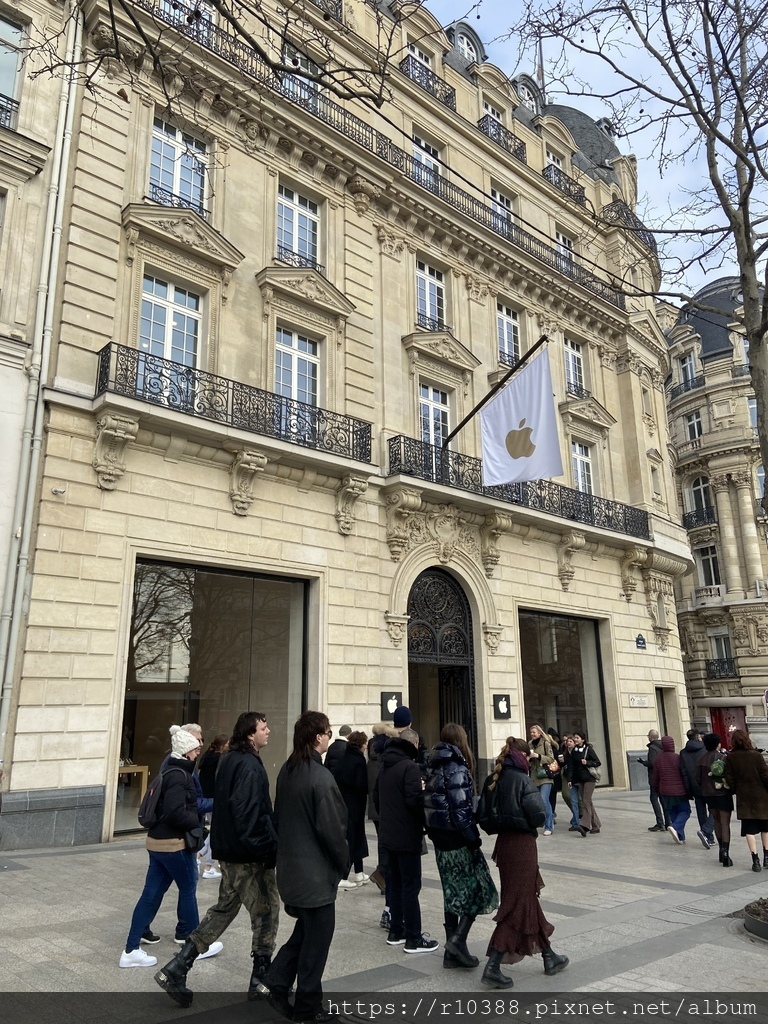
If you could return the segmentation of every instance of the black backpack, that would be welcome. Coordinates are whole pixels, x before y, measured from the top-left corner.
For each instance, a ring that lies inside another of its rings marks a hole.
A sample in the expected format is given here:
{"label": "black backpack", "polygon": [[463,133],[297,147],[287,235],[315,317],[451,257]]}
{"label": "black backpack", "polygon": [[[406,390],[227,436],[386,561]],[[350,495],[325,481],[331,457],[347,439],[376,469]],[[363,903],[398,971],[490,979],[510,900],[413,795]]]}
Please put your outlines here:
{"label": "black backpack", "polygon": [[160,812],[160,802],[162,793],[163,781],[167,773],[172,770],[184,770],[170,765],[165,771],[158,773],[149,785],[139,807],[137,816],[140,825],[145,828],[150,829],[162,821],[164,816]]}
{"label": "black backpack", "polygon": [[501,815],[498,780],[493,790],[489,790],[489,786],[496,776],[493,773],[486,778],[475,814],[476,823],[489,835],[499,834],[501,823]]}

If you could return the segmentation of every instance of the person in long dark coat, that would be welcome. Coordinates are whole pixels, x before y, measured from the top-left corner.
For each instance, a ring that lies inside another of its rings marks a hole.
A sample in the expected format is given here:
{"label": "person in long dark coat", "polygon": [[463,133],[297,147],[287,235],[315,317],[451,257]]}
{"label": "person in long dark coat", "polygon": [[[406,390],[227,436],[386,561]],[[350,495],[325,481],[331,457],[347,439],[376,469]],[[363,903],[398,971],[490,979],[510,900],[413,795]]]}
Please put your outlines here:
{"label": "person in long dark coat", "polygon": [[369,851],[365,831],[365,821],[368,792],[368,778],[365,751],[367,736],[364,732],[356,731],[348,735],[346,750],[335,770],[334,776],[347,808],[347,839],[353,874],[353,879],[342,879],[339,888],[352,888],[368,883],[368,878],[363,869],[363,862]]}
{"label": "person in long dark coat", "polygon": [[711,733],[705,736],[703,741],[705,752],[696,764],[697,779],[709,810],[713,817],[715,833],[718,840],[720,850],[719,859],[724,867],[734,866],[729,851],[731,834],[730,821],[733,808],[733,798],[729,790],[723,785],[723,779],[712,775],[710,770],[714,761],[724,761],[726,756],[721,750],[721,738],[719,734]]}
{"label": "person in long dark coat", "polygon": [[[725,762],[725,781],[736,797],[736,814],[741,823],[741,836],[745,837],[752,857],[752,871],[760,872],[763,866],[768,866],[768,768],[761,753],[755,750],[747,732],[735,729],[731,736],[731,750]],[[762,862],[756,847],[756,837],[761,833],[763,853]]]}

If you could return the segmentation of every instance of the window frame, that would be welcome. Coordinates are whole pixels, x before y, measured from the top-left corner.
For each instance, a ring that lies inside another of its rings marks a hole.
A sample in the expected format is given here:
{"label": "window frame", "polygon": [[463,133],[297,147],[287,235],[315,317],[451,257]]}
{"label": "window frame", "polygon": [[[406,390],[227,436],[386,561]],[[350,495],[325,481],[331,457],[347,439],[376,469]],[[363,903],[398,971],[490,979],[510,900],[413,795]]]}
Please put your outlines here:
{"label": "window frame", "polygon": [[692,503],[691,511],[702,511],[713,506],[712,492],[709,477],[705,475],[700,475],[692,480],[688,489],[689,496]]}
{"label": "window frame", "polygon": [[696,375],[696,370],[694,356],[692,352],[687,352],[678,359],[678,368],[680,375],[680,383],[686,384],[695,379]]}
{"label": "window frame", "polygon": [[[156,112],[152,120],[148,180],[150,198],[161,205],[189,208],[204,218],[210,213],[207,192],[209,169],[209,143],[176,125]],[[198,179],[189,195],[185,195],[183,176],[188,168]],[[165,163],[168,157],[164,151],[167,146],[173,153],[170,190],[163,180],[163,175],[168,173]],[[178,202],[163,202],[162,195],[169,196]],[[158,180],[152,180],[156,169],[158,173]],[[170,137],[168,129],[173,129],[174,138]],[[203,148],[196,151],[190,145]],[[199,198],[195,198],[194,188],[199,194]]]}
{"label": "window frame", "polygon": [[[424,326],[419,317],[423,317],[433,322],[436,326],[427,329],[442,330],[448,330],[446,317],[447,303],[446,273],[433,265],[426,259],[416,255],[416,319],[420,326]],[[424,309],[420,308],[423,299]]]}
{"label": "window frame", "polygon": [[423,51],[417,43],[409,40],[406,45],[407,53],[431,71],[434,58],[430,53]]}
{"label": "window frame", "polygon": [[565,157],[553,150],[551,150],[549,146],[546,146],[545,151],[546,166],[553,166],[561,170],[562,170],[565,162]]}
{"label": "window frame", "polygon": [[700,410],[696,409],[691,413],[684,415],[684,427],[688,441],[694,441],[699,439],[703,434],[703,424]]}
{"label": "window frame", "polygon": [[539,106],[537,98],[533,91],[524,83],[515,83],[515,88],[522,105],[531,113],[535,115],[539,114]]}
{"label": "window frame", "polygon": [[595,495],[594,482],[594,474],[593,445],[572,436],[571,441],[571,465],[574,490],[590,495]]}
{"label": "window frame", "polygon": [[[285,181],[279,181],[275,208],[276,214],[275,242],[278,261],[314,269],[322,269],[320,258],[322,238],[322,215],[320,202]],[[302,252],[302,221],[314,226],[314,253],[309,251],[310,247],[305,244],[306,252]],[[291,212],[290,246],[284,243],[288,233],[283,226],[284,216],[281,212],[281,208]],[[291,198],[287,197],[286,192],[291,192]]]}
{"label": "window frame", "polygon": [[[6,48],[9,54],[14,52],[16,57],[13,75],[13,90],[9,93],[0,93],[4,97],[11,101],[14,107],[18,104],[21,92],[22,72],[22,50],[28,31],[28,26],[21,22],[16,21],[1,9],[0,14],[0,48]],[[13,30],[6,36],[3,31],[4,25]],[[18,32],[18,41],[13,39],[13,31]],[[10,123],[5,125],[0,118],[0,125],[10,128]]]}
{"label": "window frame", "polygon": [[717,546],[713,544],[693,549],[699,576],[701,587],[721,587],[721,579]]}
{"label": "window frame", "polygon": [[[417,394],[418,402],[418,426],[420,440],[424,443],[440,448],[446,436],[450,433],[451,428],[453,401],[451,391],[425,377],[419,377]],[[440,430],[436,431],[435,412],[440,414]],[[444,397],[444,401],[435,400],[432,392]],[[428,430],[425,435],[425,423],[428,423]],[[425,411],[427,418],[425,422]]]}
{"label": "window frame", "polygon": [[483,115],[486,115],[490,117],[499,124],[503,126],[504,124],[504,111],[497,109],[493,102],[483,96],[482,103]]}
{"label": "window frame", "polygon": [[[324,349],[323,340],[312,336],[311,332],[307,332],[294,326],[279,318],[275,325],[273,344],[273,377],[274,393],[280,397],[304,404],[316,409],[321,408],[323,403],[322,389],[323,379]],[[314,401],[310,400],[312,396],[301,398],[302,390],[299,385],[302,375],[300,364],[305,364],[314,369],[314,378],[304,372],[304,376],[314,381]],[[291,365],[288,371],[292,376],[288,394],[285,390],[285,383],[278,375],[285,370],[278,365],[280,356],[290,357]],[[287,346],[281,338],[286,335],[291,335],[291,344]],[[302,342],[309,346],[314,346],[314,352],[299,347]]]}
{"label": "window frame", "polygon": [[477,49],[474,43],[466,33],[459,32],[456,36],[456,48],[461,55],[470,62],[477,63],[478,60]]}
{"label": "window frame", "polygon": [[[519,360],[521,352],[520,325],[519,314],[516,309],[502,300],[497,298],[496,309],[497,341],[497,356],[500,362],[506,365],[512,365]],[[511,362],[501,356],[503,352],[509,358],[509,333],[513,335]]]}
{"label": "window frame", "polygon": [[582,344],[569,337],[564,337],[564,363],[566,387],[566,392],[581,397],[587,389],[586,384],[585,363]]}

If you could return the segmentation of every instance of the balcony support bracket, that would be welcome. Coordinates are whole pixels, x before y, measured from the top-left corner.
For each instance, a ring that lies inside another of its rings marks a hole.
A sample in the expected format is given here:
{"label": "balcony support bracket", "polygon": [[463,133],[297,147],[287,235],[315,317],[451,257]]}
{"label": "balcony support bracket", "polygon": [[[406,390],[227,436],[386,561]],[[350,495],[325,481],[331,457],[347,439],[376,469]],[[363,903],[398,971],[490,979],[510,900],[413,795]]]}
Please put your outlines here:
{"label": "balcony support bracket", "polygon": [[95,451],[92,462],[100,488],[113,491],[125,472],[125,453],[129,443],[135,440],[139,430],[139,420],[109,413],[101,417],[97,422],[97,433]]}
{"label": "balcony support bracket", "polygon": [[561,536],[563,537],[557,547],[558,575],[563,591],[567,592],[576,572],[572,565],[573,553],[584,548],[586,541],[585,534],[579,531],[571,531]]}
{"label": "balcony support bracket", "polygon": [[386,627],[393,646],[399,648],[402,642],[407,637],[407,627],[410,617],[408,614],[397,614],[386,610],[385,615]]}
{"label": "balcony support bracket", "polygon": [[358,498],[365,493],[368,487],[368,481],[364,477],[348,474],[340,482],[336,490],[336,509],[335,516],[338,526],[339,533],[345,536],[351,534],[355,521],[354,506]]}
{"label": "balcony support bracket", "polygon": [[484,523],[480,528],[481,558],[487,578],[492,577],[500,557],[497,541],[501,535],[510,531],[512,526],[512,516],[507,514],[496,512],[486,517]]}
{"label": "balcony support bracket", "polygon": [[234,515],[246,516],[254,499],[253,487],[256,476],[264,471],[269,461],[266,455],[256,450],[240,450],[235,452],[232,464],[230,468],[230,486],[229,493]]}
{"label": "balcony support bracket", "polygon": [[631,602],[634,593],[637,587],[637,579],[635,575],[634,570],[645,565],[647,558],[647,553],[645,549],[635,546],[626,550],[625,556],[621,561],[621,579],[623,590],[623,595],[628,603]]}

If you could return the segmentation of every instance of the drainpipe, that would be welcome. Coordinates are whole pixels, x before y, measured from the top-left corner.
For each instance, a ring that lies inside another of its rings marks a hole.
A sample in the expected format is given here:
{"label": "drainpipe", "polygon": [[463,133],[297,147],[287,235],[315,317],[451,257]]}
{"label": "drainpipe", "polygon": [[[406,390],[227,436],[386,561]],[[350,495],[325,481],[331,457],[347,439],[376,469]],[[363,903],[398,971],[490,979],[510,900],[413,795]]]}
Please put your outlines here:
{"label": "drainpipe", "polygon": [[55,290],[61,244],[65,189],[69,163],[76,94],[76,71],[82,44],[82,14],[73,2],[70,12],[66,39],[65,66],[68,70],[62,82],[59,100],[43,239],[43,248],[37,296],[32,347],[30,357],[21,453],[17,482],[7,576],[4,588],[0,624],[0,759],[5,751],[19,636],[26,592],[32,527],[36,503],[36,488],[41,456],[44,419],[43,388],[47,381],[53,325]]}

